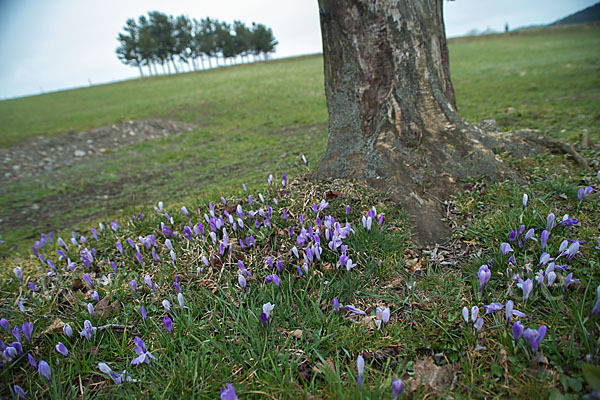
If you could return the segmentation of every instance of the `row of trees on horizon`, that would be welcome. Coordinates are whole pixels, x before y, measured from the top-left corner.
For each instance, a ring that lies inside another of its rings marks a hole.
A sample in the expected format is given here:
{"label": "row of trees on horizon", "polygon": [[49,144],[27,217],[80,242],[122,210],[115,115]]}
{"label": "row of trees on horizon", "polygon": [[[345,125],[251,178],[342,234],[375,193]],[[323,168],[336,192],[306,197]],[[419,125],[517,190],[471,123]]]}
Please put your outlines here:
{"label": "row of trees on horizon", "polygon": [[183,72],[185,65],[190,70],[205,69],[207,63],[209,68],[213,67],[213,59],[217,67],[221,59],[226,66],[229,59],[231,65],[239,60],[243,62],[249,62],[252,55],[254,60],[268,58],[269,54],[275,51],[275,47],[278,43],[273,35],[271,28],[253,22],[251,27],[247,27],[243,22],[237,21],[230,24],[206,17],[201,20],[192,19],[184,15],[173,17],[157,11],[152,11],[146,16],[142,15],[136,20],[132,18],[128,19],[122,33],[117,38],[119,45],[116,50],[117,57],[125,64],[138,68],[141,76],[145,76],[142,67],[147,67],[149,75],[158,75],[157,65],[161,65],[163,73],[171,73],[171,64],[175,73]]}

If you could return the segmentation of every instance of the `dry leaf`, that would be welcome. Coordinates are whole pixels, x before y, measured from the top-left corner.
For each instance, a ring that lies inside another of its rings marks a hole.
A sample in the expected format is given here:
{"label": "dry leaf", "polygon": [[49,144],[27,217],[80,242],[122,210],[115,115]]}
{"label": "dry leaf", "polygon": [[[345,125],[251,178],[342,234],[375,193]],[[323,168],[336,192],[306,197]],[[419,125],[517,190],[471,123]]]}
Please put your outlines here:
{"label": "dry leaf", "polygon": [[108,318],[111,314],[115,313],[115,314],[119,312],[121,307],[119,302],[115,301],[111,303],[108,295],[98,302],[94,309],[96,315],[100,318]]}
{"label": "dry leaf", "polygon": [[376,327],[376,322],[375,324],[376,318],[376,316],[366,316],[361,319],[361,324],[362,322],[363,326],[371,330],[374,330]]}
{"label": "dry leaf", "polygon": [[426,266],[426,262],[424,259],[412,258],[414,259],[409,259],[406,263],[411,272],[413,273],[422,269]]}
{"label": "dry leaf", "polygon": [[63,328],[66,324],[61,320],[59,318],[55,318],[54,321],[39,335],[46,335],[52,333],[61,333],[63,332]]}
{"label": "dry leaf", "polygon": [[432,357],[426,357],[425,359],[416,361],[413,368],[415,375],[406,382],[410,392],[416,391],[420,383],[421,384],[438,392],[442,391],[453,386],[456,376],[457,366],[452,365],[437,366]]}

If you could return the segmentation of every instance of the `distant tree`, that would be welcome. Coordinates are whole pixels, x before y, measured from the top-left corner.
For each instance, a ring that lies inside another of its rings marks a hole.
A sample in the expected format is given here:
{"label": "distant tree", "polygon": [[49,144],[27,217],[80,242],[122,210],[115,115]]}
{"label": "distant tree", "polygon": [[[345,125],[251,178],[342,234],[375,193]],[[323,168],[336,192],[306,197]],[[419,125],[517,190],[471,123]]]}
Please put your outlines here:
{"label": "distant tree", "polygon": [[263,54],[264,59],[267,59],[269,53],[275,52],[275,48],[278,43],[275,38],[271,29],[262,24],[253,23],[252,26],[251,43],[252,53],[257,57],[261,54]]}
{"label": "distant tree", "polygon": [[247,57],[251,49],[251,37],[252,33],[248,27],[244,23],[240,21],[234,21],[233,29],[235,33],[235,39],[234,43],[235,47],[235,52],[243,58],[245,56]]}
{"label": "distant tree", "polygon": [[163,71],[166,63],[168,73],[170,73],[170,66],[168,61],[172,62],[176,72],[178,72],[176,65],[173,60],[176,49],[175,41],[173,33],[174,27],[172,20],[172,18],[163,13],[156,11],[148,12],[149,25],[149,29],[154,45],[154,56],[163,67]]}
{"label": "distant tree", "polygon": [[224,22],[222,22],[216,25],[216,32],[218,47],[224,60],[224,64],[226,64],[227,59],[231,59],[236,57],[237,53],[236,54],[237,48],[235,41],[235,38],[232,34],[232,30],[230,25]]}
{"label": "distant tree", "polygon": [[211,62],[211,58],[216,57],[219,51],[217,41],[217,35],[215,27],[219,23],[207,17],[199,22],[194,29],[194,42],[198,52],[206,56],[209,64],[209,68],[212,68]]}
{"label": "distant tree", "polygon": [[139,43],[139,29],[134,19],[128,19],[124,28],[125,33],[119,33],[117,39],[120,43],[116,51],[118,57],[124,64],[138,67],[141,77],[145,76],[143,75],[142,66],[145,60],[140,50]]}
{"label": "distant tree", "polygon": [[186,16],[181,15],[176,18],[174,24],[174,29],[173,31],[175,43],[175,52],[181,62],[185,63],[189,66],[189,60],[193,65],[192,41],[193,37],[192,32],[193,27],[190,19]]}
{"label": "distant tree", "polygon": [[118,34],[119,45],[116,50],[117,56],[124,64],[138,67],[142,77],[143,75],[142,66],[147,66],[150,75],[158,73],[156,65],[161,64],[164,73],[171,73],[171,64],[177,74],[179,72],[178,65],[183,69],[183,64],[187,64],[189,69],[196,69],[196,60],[201,59],[203,69],[205,56],[211,69],[211,60],[215,58],[218,66],[218,57],[223,57],[225,65],[230,58],[232,64],[236,62],[237,56],[241,56],[241,61],[251,53],[258,59],[262,53],[264,60],[275,50],[277,43],[271,29],[262,24],[253,23],[250,30],[242,21],[234,21],[233,25],[208,18],[198,20],[182,15],[175,18],[157,11],[151,11],[145,16],[140,16],[137,22],[133,19],[127,20],[124,32]]}

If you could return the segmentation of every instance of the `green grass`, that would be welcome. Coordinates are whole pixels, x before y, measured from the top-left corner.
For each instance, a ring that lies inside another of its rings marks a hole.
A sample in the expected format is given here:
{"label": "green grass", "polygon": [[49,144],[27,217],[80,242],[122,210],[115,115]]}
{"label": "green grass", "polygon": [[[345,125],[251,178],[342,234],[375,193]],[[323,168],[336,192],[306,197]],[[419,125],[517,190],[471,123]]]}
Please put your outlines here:
{"label": "green grass", "polygon": [[[582,129],[589,129],[591,143],[600,143],[600,110],[597,105],[600,101],[600,24],[564,26],[513,32],[506,34],[450,40],[451,74],[456,93],[459,112],[468,120],[478,122],[484,119],[495,119],[502,129],[537,129],[551,136],[578,143]],[[510,106],[516,111],[512,114],[508,112]]]}
{"label": "green grass", "polygon": [[[0,187],[0,227],[4,240],[21,249],[40,232],[62,230],[154,202],[158,199],[183,201],[245,183],[256,184],[267,174],[286,172],[293,176],[302,173],[300,155],[305,154],[313,167],[323,155],[326,141],[327,115],[324,94],[321,56],[310,56],[279,61],[223,68],[201,72],[141,79],[0,102],[0,146],[6,147],[40,135],[56,135],[68,131],[89,129],[127,119],[169,118],[197,124],[193,132],[129,146],[107,154],[107,159],[84,162],[16,182],[8,182]],[[577,141],[582,128],[589,129],[591,143],[600,141],[598,103],[600,95],[599,56],[600,52],[599,25],[582,25],[472,38],[450,40],[452,75],[461,115],[471,122],[493,117],[503,129],[532,128],[571,141]],[[515,107],[516,113],[508,115],[507,107]]]}
{"label": "green grass", "polygon": [[[448,212],[455,227],[450,253],[435,261],[411,248],[406,216],[381,193],[343,182],[313,184],[302,179],[301,153],[315,166],[325,147],[326,121],[320,56],[175,76],[139,80],[0,103],[2,122],[9,113],[14,122],[2,124],[4,145],[44,132],[54,134],[74,129],[85,129],[128,118],[167,117],[199,124],[194,132],[119,149],[103,160],[75,165],[50,175],[3,184],[0,203],[7,216],[28,211],[37,203],[47,220],[26,221],[3,232],[5,267],[0,273],[0,316],[12,324],[35,322],[33,341],[23,343],[24,352],[49,363],[53,376],[50,383],[32,369],[23,355],[0,370],[0,397],[12,397],[12,385],[19,384],[31,398],[215,398],[228,381],[233,384],[240,398],[390,398],[392,378],[402,378],[414,398],[580,398],[598,384],[583,377],[583,366],[600,362],[598,316],[588,317],[597,299],[596,288],[600,282],[600,252],[594,248],[600,235],[600,186],[595,176],[559,155],[539,154],[531,158],[506,160],[529,181],[524,188],[513,182],[465,182],[468,189],[449,200]],[[494,117],[503,128],[533,128],[572,142],[583,127],[597,137],[598,55],[598,25],[593,25],[451,41],[452,73],[461,114],[470,121]],[[522,248],[513,242],[517,273],[524,278],[535,278],[541,253],[539,238],[550,211],[560,220],[565,213],[581,220],[574,228],[555,227],[550,236],[549,249],[554,256],[563,239],[587,241],[553,287],[537,286],[526,302],[507,274],[508,260],[498,249],[521,224],[534,229],[536,239]],[[310,205],[328,198],[329,206],[322,214],[350,224],[355,232],[343,241],[357,266],[350,271],[336,267],[340,254],[330,250],[321,228],[322,257],[300,278],[297,269],[301,264],[291,251],[303,226],[319,226]],[[179,209],[185,204],[194,224],[205,221],[209,201],[215,203],[217,216],[225,211],[219,197],[227,198],[227,211],[235,215],[234,205],[243,205],[245,231],[226,229],[237,245],[222,257],[210,239],[187,241],[182,230],[189,220]],[[78,223],[77,236],[84,235],[97,254],[90,270],[82,265],[80,249],[68,241],[67,257],[77,264],[72,273],[52,242],[39,250],[58,267],[56,276],[47,276],[48,265],[31,254],[10,249],[14,243],[29,243],[43,231],[65,229],[64,240]],[[523,339],[515,344],[501,312],[485,315],[482,305],[510,300],[527,316],[520,319],[526,328],[549,327],[540,347],[548,363],[539,365]],[[437,390],[418,384],[419,365],[430,356],[450,371],[455,385]],[[391,319],[380,331],[361,318],[351,318],[346,310],[333,312],[332,298],[364,310],[373,318],[376,306],[391,308]],[[102,316],[87,287],[74,284],[89,272],[100,297],[120,304],[120,309]],[[79,337],[90,301],[96,308],[93,326],[117,325],[98,332],[91,342]],[[150,365],[132,366],[134,336],[142,337],[155,358]],[[273,212],[270,226],[255,227],[248,210],[264,208],[257,195],[262,193]],[[460,309],[477,305],[485,323],[480,334],[463,322]],[[99,370],[98,362],[105,362],[115,371],[126,369],[135,381],[118,386]],[[263,280],[275,270],[268,268],[267,256],[284,259],[280,290]],[[366,233],[360,219],[374,205],[384,216],[383,224]],[[90,219],[107,223],[117,217],[121,228],[99,232],[97,242],[89,231]],[[478,291],[477,268],[489,261],[493,277],[483,292]],[[160,222],[172,227],[177,266],[172,264]],[[157,262],[137,238],[152,234],[157,238]],[[55,320],[73,326],[73,338],[45,329]],[[238,259],[251,271],[246,292],[238,286]],[[37,121],[26,122],[26,110],[36,102],[46,102]],[[367,360],[363,389],[356,384],[358,353]],[[265,302],[276,304],[266,328],[258,320]],[[584,202],[577,201],[577,189],[589,185],[596,190]],[[254,236],[257,248],[241,250],[236,239]],[[173,282],[177,273],[186,308],[180,310]],[[562,286],[569,271],[581,282],[562,293]],[[282,171],[298,179],[285,190],[279,185]],[[126,239],[131,238],[139,247],[145,264],[140,265]],[[152,208],[162,199],[174,224]],[[143,284],[144,275],[150,274],[158,289],[154,293]],[[71,357],[65,358],[53,348],[60,341],[67,346]],[[163,328],[163,317],[170,315],[174,323],[173,335]],[[15,265],[23,268],[24,284],[11,274]],[[171,316],[160,303],[168,298],[174,311]],[[97,199],[100,190],[112,190],[108,200]],[[98,94],[110,90],[120,105]],[[0,339],[9,344],[12,336],[0,328]],[[274,188],[264,184],[267,174],[274,173]],[[87,107],[68,105],[77,95]],[[530,195],[527,209],[521,206],[522,193]],[[139,314],[142,304],[149,311],[145,323]],[[589,159],[598,158],[597,150],[583,152]],[[29,310],[24,314],[16,310],[18,300]],[[519,112],[508,116],[505,109],[511,105]],[[117,240],[123,244],[123,256],[114,247]],[[34,282],[39,291],[32,293],[26,283]],[[111,277],[109,285],[102,285],[102,275]],[[138,293],[127,285],[135,278]]]}

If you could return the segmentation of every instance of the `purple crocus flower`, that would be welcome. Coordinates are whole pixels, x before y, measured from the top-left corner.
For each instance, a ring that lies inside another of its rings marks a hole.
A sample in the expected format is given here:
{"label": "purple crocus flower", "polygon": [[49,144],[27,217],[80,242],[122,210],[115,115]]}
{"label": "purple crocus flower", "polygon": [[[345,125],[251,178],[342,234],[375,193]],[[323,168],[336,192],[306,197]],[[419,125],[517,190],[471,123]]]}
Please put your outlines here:
{"label": "purple crocus flower", "polygon": [[357,369],[358,373],[357,380],[358,383],[362,388],[363,384],[363,378],[365,365],[364,358],[359,354],[357,358]]}
{"label": "purple crocus flower", "polygon": [[184,309],[184,298],[181,292],[179,292],[177,296],[178,300],[178,305],[179,303],[180,308]]}
{"label": "purple crocus flower", "polygon": [[265,279],[265,283],[273,282],[277,288],[280,288],[280,279],[278,275],[276,274],[270,274],[272,275],[268,275]]}
{"label": "purple crocus flower", "polygon": [[530,228],[524,235],[523,243],[524,245],[526,241],[530,239],[536,241],[537,241],[537,239],[533,237],[535,233],[535,232],[534,228]]}
{"label": "purple crocus flower", "polygon": [[551,255],[545,252],[540,256],[540,261],[539,265],[541,266],[545,265],[550,261],[552,260]]}
{"label": "purple crocus flower", "polygon": [[[93,291],[90,293],[90,297],[97,302],[101,301],[100,300],[99,295],[97,291]],[[106,278],[107,280],[109,279],[107,278]]]}
{"label": "purple crocus flower", "polygon": [[21,329],[24,336],[27,341],[30,342],[34,326],[33,322],[24,322],[22,325]]}
{"label": "purple crocus flower", "polygon": [[547,230],[543,230],[541,234],[540,245],[542,250],[545,250],[549,236],[549,231]]}
{"label": "purple crocus flower", "polygon": [[245,292],[247,283],[245,278],[242,272],[238,273],[238,282],[240,286]]}
{"label": "purple crocus flower", "polygon": [[237,400],[238,398],[235,391],[234,387],[229,383],[226,383],[226,388],[221,389],[220,392],[220,399],[223,400]]}
{"label": "purple crocus flower", "polygon": [[84,327],[82,331],[80,333],[80,337],[84,337],[89,341],[91,341],[92,337],[93,336],[94,336],[97,330],[97,328],[92,326],[91,322],[89,320],[85,320],[84,323]]}
{"label": "purple crocus flower", "polygon": [[579,282],[579,279],[573,279],[573,273],[569,273],[566,277],[565,279],[565,283],[563,288],[562,290],[563,294],[567,288],[572,284]]}
{"label": "purple crocus flower", "polygon": [[479,291],[483,291],[485,287],[489,281],[491,277],[491,272],[488,266],[486,265],[481,265],[478,272],[479,282]]}
{"label": "purple crocus flower", "polygon": [[68,356],[68,350],[65,345],[60,342],[55,346],[56,351],[66,357]]}
{"label": "purple crocus flower", "polygon": [[10,328],[10,324],[9,321],[4,318],[1,318],[0,321],[0,326],[4,329],[10,334],[11,332]]}
{"label": "purple crocus flower", "polygon": [[170,303],[167,299],[164,299],[162,302],[163,307],[169,312],[171,312],[171,308]]}
{"label": "purple crocus flower", "polygon": [[508,325],[511,322],[514,308],[514,303],[512,300],[508,300],[505,305],[506,324]]}
{"label": "purple crocus flower", "polygon": [[508,255],[508,253],[513,252],[513,250],[509,243],[503,242],[500,247],[501,251],[504,256]]}
{"label": "purple crocus flower", "polygon": [[94,306],[90,303],[88,303],[87,308],[89,315],[90,313],[91,318],[94,318],[94,314],[95,314],[94,310]]}
{"label": "purple crocus flower", "polygon": [[479,317],[475,322],[475,329],[478,331],[476,332],[480,332],[483,326],[484,322],[483,318]]}
{"label": "purple crocus flower", "polygon": [[477,320],[479,309],[477,306],[473,306],[471,309],[471,321],[474,322]]}
{"label": "purple crocus flower", "polygon": [[590,315],[590,318],[592,315],[599,314],[600,314],[600,284],[597,288],[597,300],[594,306]]}
{"label": "purple crocus flower", "polygon": [[145,275],[144,280],[147,286],[154,291],[156,291],[156,287],[154,283],[152,281],[150,276],[149,275]]}
{"label": "purple crocus flower", "polygon": [[38,365],[36,361],[32,355],[28,353],[27,355],[28,357],[28,361],[30,365],[32,368],[37,370]]}
{"label": "purple crocus flower", "polygon": [[116,247],[119,252],[123,255],[123,249],[121,243],[117,241],[115,244]]}
{"label": "purple crocus flower", "polygon": [[238,260],[238,267],[245,276],[248,276],[252,277],[253,275],[247,270],[245,266],[241,260]]}
{"label": "purple crocus flower", "polygon": [[16,339],[19,343],[21,340],[21,335],[20,329],[18,325],[16,325],[13,327],[12,334]]}
{"label": "purple crocus flower", "polygon": [[42,360],[38,364],[38,372],[45,378],[50,382],[51,380],[51,371],[49,366],[48,363]]}
{"label": "purple crocus flower", "polygon": [[528,196],[527,194],[523,194],[522,203],[522,209],[524,210],[526,208],[528,200]]}
{"label": "purple crocus flower", "polygon": [[118,385],[122,384],[124,381],[128,382],[132,382],[132,378],[128,375],[126,370],[123,370],[122,373],[117,373],[112,371],[112,370],[107,364],[103,363],[98,363],[98,367],[102,372],[107,374],[110,375],[114,382]]}
{"label": "purple crocus flower", "polygon": [[13,389],[16,395],[20,398],[24,400],[26,400],[26,396],[23,390],[20,386],[14,384]]}
{"label": "purple crocus flower", "polygon": [[144,265],[142,256],[140,252],[138,251],[136,251],[136,258],[138,262],[141,265],[139,266],[143,266]]}
{"label": "purple crocus flower", "polygon": [[172,334],[173,332],[173,322],[170,317],[167,316],[163,318],[163,324],[165,328],[168,332]]}
{"label": "purple crocus flower", "polygon": [[580,188],[578,191],[578,199],[580,203],[584,201],[587,196],[593,192],[593,188],[589,186],[588,186],[584,189],[585,188]]}
{"label": "purple crocus flower", "polygon": [[150,364],[150,359],[156,359],[146,348],[145,343],[142,339],[137,336],[134,339],[134,350],[138,357],[131,361],[131,364],[136,365],[145,362],[146,364]]}
{"label": "purple crocus flower", "polygon": [[69,324],[65,324],[63,328],[63,332],[67,337],[71,338],[73,334],[73,333],[72,329]]}
{"label": "purple crocus flower", "polygon": [[401,379],[397,378],[392,381],[393,400],[394,399],[396,399],[402,393],[403,389],[403,383]]}
{"label": "purple crocus flower", "polygon": [[20,267],[15,267],[13,271],[16,277],[22,282],[23,282],[23,276],[22,271]]}
{"label": "purple crocus flower", "polygon": [[274,309],[274,305],[269,302],[265,304],[263,304],[263,313],[267,315],[265,316],[268,318],[270,318],[270,312]]}
{"label": "purple crocus flower", "polygon": [[515,240],[517,236],[517,232],[516,230],[512,230],[509,234],[509,240],[511,243]]}
{"label": "purple crocus flower", "polygon": [[465,322],[466,323],[468,324],[469,320],[469,309],[467,307],[463,307],[462,311],[462,315]]}
{"label": "purple crocus flower", "polygon": [[553,213],[549,213],[547,217],[547,221],[546,230],[550,232],[553,228],[555,223],[555,214]]}
{"label": "purple crocus flower", "polygon": [[347,305],[342,308],[344,308],[349,311],[350,311],[352,315],[363,315],[367,314],[363,311],[354,307],[353,305]]}
{"label": "purple crocus flower", "polygon": [[137,292],[138,288],[136,280],[131,280],[129,283],[129,285],[134,292]]}
{"label": "purple crocus flower", "polygon": [[571,243],[565,253],[567,257],[567,261],[568,261],[575,257],[575,256],[579,251],[580,246],[579,241],[576,240]]}
{"label": "purple crocus flower", "polygon": [[518,341],[522,335],[524,330],[524,328],[520,321],[518,321],[514,323],[512,329],[512,334],[515,342],[519,342]]}
{"label": "purple crocus flower", "polygon": [[545,325],[541,325],[537,330],[529,328],[524,331],[523,336],[527,343],[531,348],[534,353],[537,353],[539,346],[541,342],[545,336],[547,331],[547,327]]}
{"label": "purple crocus flower", "polygon": [[94,287],[92,279],[89,273],[84,273],[83,275],[83,279],[86,283],[91,289],[94,289]]}
{"label": "purple crocus flower", "polygon": [[523,293],[524,301],[526,302],[530,294],[533,289],[533,282],[530,278],[525,281],[519,278],[519,283],[518,281],[517,286],[521,289]]}
{"label": "purple crocus flower", "polygon": [[339,312],[340,306],[339,302],[337,298],[338,297],[334,297],[333,302],[333,307],[335,311],[335,312]]}
{"label": "purple crocus flower", "polygon": [[390,313],[391,313],[389,307],[387,307],[384,309],[380,308],[382,307],[377,307],[376,310],[376,321],[377,329],[380,330],[382,323],[385,324],[389,323]]}
{"label": "purple crocus flower", "polygon": [[266,327],[268,323],[268,318],[267,314],[263,312],[264,313],[261,313],[259,318],[261,323],[264,326],[262,327]]}
{"label": "purple crocus flower", "polygon": [[564,226],[568,228],[572,227],[578,223],[579,223],[579,219],[575,218],[569,218],[569,214],[565,214],[562,221],[557,224],[557,226]]}

